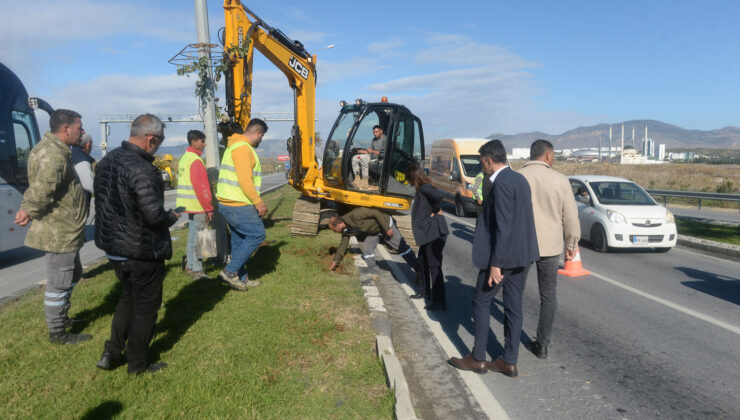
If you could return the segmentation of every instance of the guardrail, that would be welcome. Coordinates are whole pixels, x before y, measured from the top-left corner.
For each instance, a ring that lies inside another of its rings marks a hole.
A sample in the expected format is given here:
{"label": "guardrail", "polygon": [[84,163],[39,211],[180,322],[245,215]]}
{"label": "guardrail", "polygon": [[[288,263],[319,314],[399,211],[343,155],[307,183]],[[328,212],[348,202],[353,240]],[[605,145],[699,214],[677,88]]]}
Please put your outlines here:
{"label": "guardrail", "polygon": [[707,192],[676,191],[668,190],[658,190],[648,189],[647,192],[653,196],[663,196],[664,205],[667,205],[667,197],[676,197],[697,199],[699,209],[701,209],[702,199],[706,200],[725,201],[740,202],[740,194],[715,193]]}

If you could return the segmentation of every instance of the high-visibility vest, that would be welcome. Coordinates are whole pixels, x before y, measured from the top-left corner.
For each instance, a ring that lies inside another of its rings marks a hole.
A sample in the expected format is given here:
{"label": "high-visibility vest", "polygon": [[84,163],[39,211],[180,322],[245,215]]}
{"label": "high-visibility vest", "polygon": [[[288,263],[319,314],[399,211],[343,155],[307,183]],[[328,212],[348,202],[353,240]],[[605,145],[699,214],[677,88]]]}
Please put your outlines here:
{"label": "high-visibility vest", "polygon": [[252,179],[256,190],[259,194],[261,187],[261,165],[257,154],[253,147],[248,142],[236,142],[227,148],[222,159],[217,187],[217,197],[233,201],[244,202],[249,205],[253,204],[249,198],[244,193],[239,184],[236,170],[232,156],[233,151],[239,147],[248,146],[252,152],[254,157],[255,163],[252,174]]}
{"label": "high-visibility vest", "polygon": [[190,169],[193,163],[197,160],[203,161],[196,153],[190,152],[186,152],[180,159],[178,167],[178,181],[176,197],[176,207],[185,207],[187,211],[196,212],[203,212],[204,209],[197,198],[190,176]]}
{"label": "high-visibility vest", "polygon": [[483,172],[480,172],[476,177],[472,188],[473,198],[476,200],[482,200],[483,198],[483,177],[485,176]]}

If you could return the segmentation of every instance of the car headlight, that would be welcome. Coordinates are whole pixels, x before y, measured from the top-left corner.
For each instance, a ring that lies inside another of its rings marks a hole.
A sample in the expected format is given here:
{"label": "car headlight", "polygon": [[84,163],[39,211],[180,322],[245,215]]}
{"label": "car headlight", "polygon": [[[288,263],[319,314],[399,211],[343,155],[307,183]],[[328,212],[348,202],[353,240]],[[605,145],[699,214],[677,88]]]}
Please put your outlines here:
{"label": "car headlight", "polygon": [[612,210],[607,209],[607,213],[606,211],[607,216],[612,223],[617,224],[626,224],[626,220],[624,216],[620,213]]}
{"label": "car headlight", "polygon": [[666,209],[666,224],[668,224],[675,223],[675,218],[673,214],[670,210]]}

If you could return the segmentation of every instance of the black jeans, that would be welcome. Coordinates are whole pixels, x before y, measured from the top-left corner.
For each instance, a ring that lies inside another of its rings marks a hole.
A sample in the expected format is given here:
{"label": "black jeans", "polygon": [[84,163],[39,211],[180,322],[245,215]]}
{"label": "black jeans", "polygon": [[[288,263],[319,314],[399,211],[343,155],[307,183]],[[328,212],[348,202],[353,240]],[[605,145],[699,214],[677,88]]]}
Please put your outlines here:
{"label": "black jeans", "polygon": [[559,266],[559,255],[556,256],[542,257],[536,262],[539,292],[540,296],[540,311],[537,332],[537,342],[545,346],[549,345],[551,337],[557,302],[556,293],[557,277],[557,273]]}
{"label": "black jeans", "polygon": [[164,261],[150,261],[129,259],[124,261],[110,261],[123,289],[113,317],[110,340],[106,341],[105,350],[118,358],[125,347],[127,349],[128,373],[143,372],[148,365],[147,355],[162,299],[162,293],[164,274]]}
{"label": "black jeans", "polygon": [[425,298],[431,298],[432,304],[446,304],[446,298],[442,268],[443,249],[445,245],[447,236],[444,235],[431,242],[420,246],[418,255],[419,267],[417,274],[417,281],[419,285],[419,294],[425,295]]}

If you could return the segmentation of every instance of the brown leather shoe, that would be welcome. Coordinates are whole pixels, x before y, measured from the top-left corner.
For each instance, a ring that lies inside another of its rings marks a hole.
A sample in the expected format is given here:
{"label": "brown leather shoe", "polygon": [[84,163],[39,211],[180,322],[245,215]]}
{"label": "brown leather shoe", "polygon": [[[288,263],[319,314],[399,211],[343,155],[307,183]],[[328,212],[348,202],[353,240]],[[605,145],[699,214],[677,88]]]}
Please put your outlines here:
{"label": "brown leather shoe", "polygon": [[485,362],[488,369],[495,372],[499,372],[505,375],[510,377],[514,377],[518,376],[518,372],[517,365],[508,364],[504,362],[501,358],[497,358],[497,359],[491,362]]}
{"label": "brown leather shoe", "polygon": [[453,357],[448,360],[448,364],[449,364],[458,369],[462,370],[471,371],[482,374],[487,372],[487,367],[486,369],[487,361],[478,361],[472,357],[472,353],[462,358],[457,358]]}

